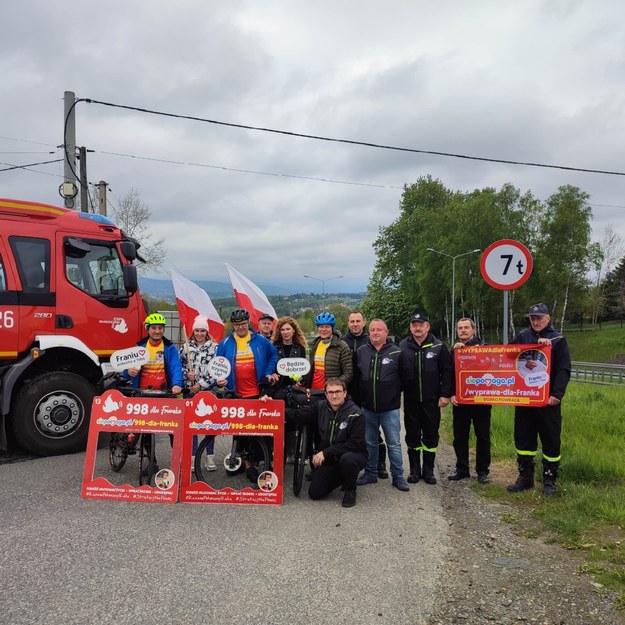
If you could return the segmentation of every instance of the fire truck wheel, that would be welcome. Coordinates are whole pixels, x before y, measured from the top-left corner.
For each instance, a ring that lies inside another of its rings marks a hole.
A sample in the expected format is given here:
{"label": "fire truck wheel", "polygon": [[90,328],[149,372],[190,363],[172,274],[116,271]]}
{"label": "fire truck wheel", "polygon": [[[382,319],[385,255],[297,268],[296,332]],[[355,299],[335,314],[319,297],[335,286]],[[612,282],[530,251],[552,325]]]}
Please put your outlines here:
{"label": "fire truck wheel", "polygon": [[94,386],[86,379],[76,374],[65,372],[45,373],[34,379],[22,389],[16,401],[11,420],[13,432],[17,441],[30,452],[42,455],[50,455],[70,453],[84,450],[88,435],[90,410],[95,391]]}

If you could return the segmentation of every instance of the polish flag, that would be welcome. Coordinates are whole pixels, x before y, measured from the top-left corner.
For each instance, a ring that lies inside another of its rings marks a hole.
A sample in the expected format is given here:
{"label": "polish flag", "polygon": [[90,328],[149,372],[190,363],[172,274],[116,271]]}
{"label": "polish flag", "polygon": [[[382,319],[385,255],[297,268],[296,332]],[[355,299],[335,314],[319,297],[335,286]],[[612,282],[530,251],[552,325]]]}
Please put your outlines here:
{"label": "polish flag", "polygon": [[225,265],[239,306],[249,312],[251,320],[255,328],[258,328],[258,318],[264,314],[268,314],[277,320],[277,315],[273,307],[261,289],[252,282],[226,263]]}
{"label": "polish flag", "polygon": [[209,333],[215,341],[219,341],[223,338],[224,332],[224,323],[211,301],[207,293],[201,288],[191,281],[175,271],[171,270],[170,273],[177,302],[180,320],[185,329],[187,337],[191,337],[194,320],[199,314],[207,317],[209,325]]}

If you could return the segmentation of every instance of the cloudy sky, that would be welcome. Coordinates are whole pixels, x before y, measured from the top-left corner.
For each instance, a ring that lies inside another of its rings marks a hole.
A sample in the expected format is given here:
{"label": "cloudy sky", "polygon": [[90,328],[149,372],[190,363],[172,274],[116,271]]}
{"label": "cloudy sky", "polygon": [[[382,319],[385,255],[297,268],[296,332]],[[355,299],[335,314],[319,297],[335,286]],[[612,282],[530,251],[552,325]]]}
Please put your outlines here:
{"label": "cloudy sky", "polygon": [[[505,0],[317,0],[313,1],[115,0],[106,1],[25,0],[1,3],[0,74],[0,168],[62,158],[64,91],[75,91],[76,97],[250,126],[417,149],[620,172],[625,172],[625,6],[621,1]],[[450,188],[465,191],[510,183],[544,200],[562,184],[576,185],[591,195],[595,241],[611,223],[625,240],[625,177],[497,164],[327,142],[166,117],[81,102],[76,107],[77,144],[94,151],[88,157],[88,181],[108,181],[110,203],[115,204],[133,187],[152,211],[152,232],[167,242],[167,266],[192,279],[226,280],[225,261],[254,281],[314,291],[346,290],[365,289],[375,261],[372,245],[380,228],[397,218],[402,186],[428,173]],[[64,178],[62,162],[0,172],[0,196],[62,204],[57,188]]]}

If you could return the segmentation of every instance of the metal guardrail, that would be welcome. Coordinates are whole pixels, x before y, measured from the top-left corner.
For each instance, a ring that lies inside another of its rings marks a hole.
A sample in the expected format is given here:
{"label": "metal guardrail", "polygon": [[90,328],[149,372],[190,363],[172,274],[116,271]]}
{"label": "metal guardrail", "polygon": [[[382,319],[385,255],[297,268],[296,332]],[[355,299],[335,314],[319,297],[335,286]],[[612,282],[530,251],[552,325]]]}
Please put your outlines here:
{"label": "metal guardrail", "polygon": [[604,363],[593,363],[572,361],[571,380],[590,383],[609,385],[625,385],[625,365],[610,364]]}

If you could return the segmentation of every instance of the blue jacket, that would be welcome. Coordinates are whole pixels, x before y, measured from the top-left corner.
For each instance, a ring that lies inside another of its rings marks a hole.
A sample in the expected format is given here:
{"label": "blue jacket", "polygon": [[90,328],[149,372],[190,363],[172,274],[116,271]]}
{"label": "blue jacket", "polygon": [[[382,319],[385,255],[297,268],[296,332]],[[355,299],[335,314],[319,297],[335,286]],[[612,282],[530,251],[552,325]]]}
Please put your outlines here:
{"label": "blue jacket", "polygon": [[[167,390],[170,390],[174,386],[184,387],[184,376],[178,350],[174,344],[163,336],[165,370],[167,382]],[[140,374],[131,379],[126,370],[123,373],[124,376],[132,381],[133,388],[139,388]],[[138,346],[145,347],[149,339],[146,337],[137,343]]]}
{"label": "blue jacket", "polygon": [[[249,342],[254,358],[258,384],[266,377],[276,372],[276,367],[278,359],[278,353],[275,347],[263,336],[255,332],[250,330],[251,337]],[[236,394],[236,381],[235,377],[236,365],[236,342],[233,332],[221,341],[217,347],[216,356],[222,356],[228,359],[231,365],[231,371],[227,379],[227,388],[233,390]]]}

